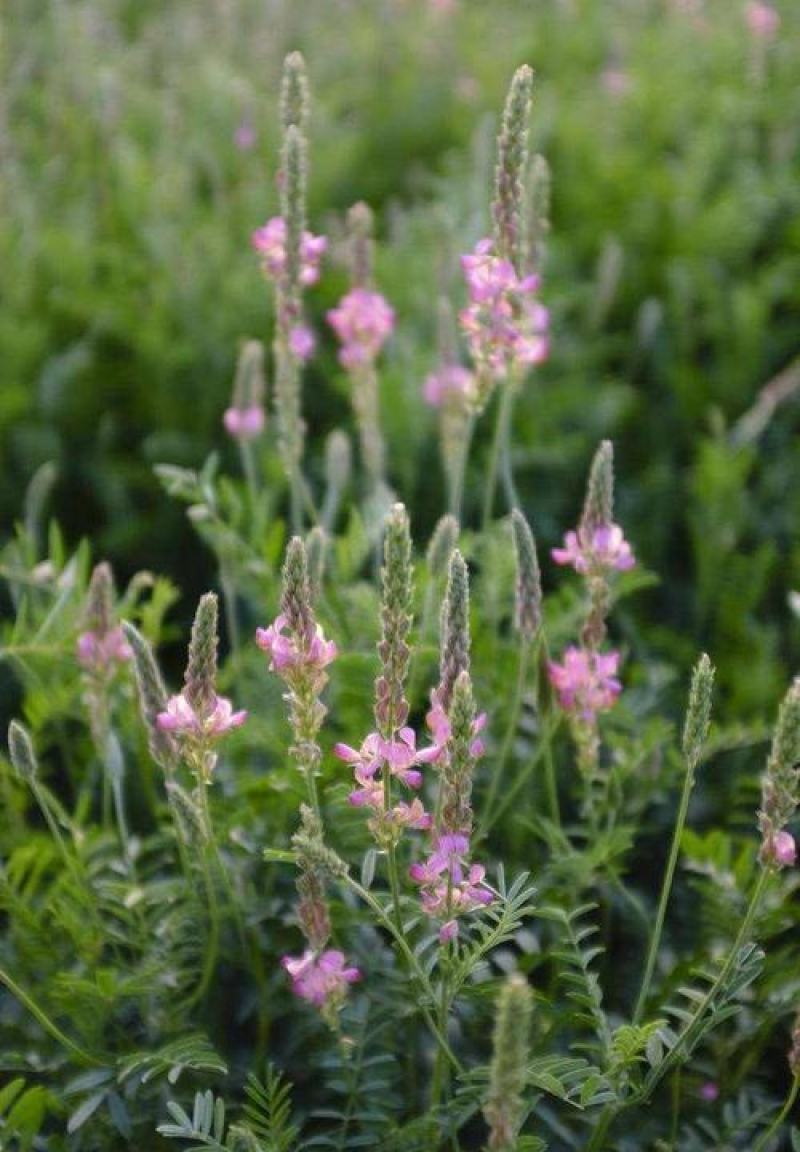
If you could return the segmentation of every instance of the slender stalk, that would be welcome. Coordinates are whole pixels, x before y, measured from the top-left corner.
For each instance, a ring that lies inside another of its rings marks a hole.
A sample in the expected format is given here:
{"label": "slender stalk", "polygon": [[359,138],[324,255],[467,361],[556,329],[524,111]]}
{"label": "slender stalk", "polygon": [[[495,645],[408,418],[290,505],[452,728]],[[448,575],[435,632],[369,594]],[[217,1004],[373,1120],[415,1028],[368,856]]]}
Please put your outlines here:
{"label": "slender stalk", "polygon": [[70,1038],[53,1022],[47,1014],[4,970],[0,968],[0,981],[8,990],[35,1018],[44,1029],[63,1047],[83,1063],[99,1066],[103,1066],[105,1061],[91,1054]]}
{"label": "slender stalk", "polygon": [[[410,970],[416,978],[432,1003],[436,1003],[436,995],[428,977],[420,965],[418,960],[408,943],[402,930],[398,928],[392,916],[389,915],[373,895],[348,874],[341,878],[359,898],[370,907],[380,922],[395,940]],[[429,1027],[458,1075],[463,1074],[463,1067],[453,1052],[445,1035],[427,1007],[421,1007],[421,1011]]]}
{"label": "slender stalk", "polygon": [[552,762],[551,747],[552,739],[560,724],[562,718],[558,715],[543,729],[542,736],[536,750],[523,767],[489,821],[484,821],[478,830],[477,839],[484,839],[514,802],[520,792],[529,781],[535,769],[543,759],[548,770],[545,781],[549,796],[549,802],[555,822],[560,825],[557,794],[555,790],[555,781]]}
{"label": "slender stalk", "polygon": [[466,472],[475,424],[475,413],[470,413],[465,426],[461,443],[461,449],[455,466],[450,477],[449,510],[460,522],[462,516],[463,494]]}
{"label": "slender stalk", "polygon": [[501,456],[504,449],[504,441],[508,436],[508,420],[513,400],[513,391],[508,383],[501,388],[496,417],[494,433],[489,461],[483,509],[482,527],[485,532],[491,521],[494,505],[498,474]]}
{"label": "slender stalk", "polygon": [[694,784],[695,764],[688,761],[681,796],[679,810],[674,828],[670,852],[662,883],[657,915],[650,941],[643,977],[633,1017],[633,1025],[638,1024],[641,1019],[650,989],[650,985],[661,940],[666,912],[671,892],[692,789]]}
{"label": "slender stalk", "polygon": [[501,778],[517,732],[530,659],[531,647],[528,641],[522,636],[519,646],[515,692],[506,732],[497,763],[493,771],[489,789],[484,806],[484,822],[490,825],[492,812],[499,788]]}
{"label": "slender stalk", "polygon": [[800,1091],[800,1072],[793,1077],[791,1087],[783,1106],[773,1122],[760,1138],[754,1147],[753,1152],[763,1152],[767,1147],[770,1141],[784,1123],[792,1109]]}

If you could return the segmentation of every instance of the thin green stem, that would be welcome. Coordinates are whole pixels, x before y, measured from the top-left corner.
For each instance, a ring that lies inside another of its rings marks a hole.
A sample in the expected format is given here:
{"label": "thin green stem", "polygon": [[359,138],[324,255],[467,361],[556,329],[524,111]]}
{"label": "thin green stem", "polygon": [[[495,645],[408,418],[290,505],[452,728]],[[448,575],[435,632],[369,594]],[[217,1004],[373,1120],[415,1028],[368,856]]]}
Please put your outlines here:
{"label": "thin green stem", "polygon": [[[359,898],[370,907],[380,922],[395,940],[409,968],[432,1003],[436,1003],[436,995],[428,977],[421,967],[402,930],[398,928],[394,920],[371,893],[348,874],[341,878]],[[427,1007],[421,1007],[421,1011],[429,1027],[457,1073],[461,1075],[463,1071],[462,1065],[453,1052],[447,1039]]]}
{"label": "thin green stem", "polygon": [[83,1063],[104,1067],[105,1061],[91,1054],[65,1034],[50,1018],[47,1014],[4,970],[0,968],[0,981],[17,1000],[30,1012],[44,1029],[63,1047]]}
{"label": "thin green stem", "polygon": [[656,919],[651,937],[641,986],[633,1017],[633,1025],[638,1024],[641,1019],[650,990],[650,986],[663,930],[666,912],[672,888],[683,833],[687,817],[690,798],[695,776],[696,762],[689,761],[686,766],[686,770],[678,813],[674,828],[670,852],[662,884]]}
{"label": "thin green stem", "polygon": [[497,409],[494,433],[489,461],[483,509],[482,525],[484,532],[488,527],[491,521],[494,506],[497,480],[504,440],[508,431],[508,418],[513,398],[512,388],[507,384],[501,388]]}
{"label": "thin green stem", "polygon": [[491,825],[491,817],[504,769],[513,745],[519,722],[531,651],[530,645],[523,636],[519,644],[516,683],[512,706],[504,739],[496,766],[493,771],[490,785],[484,805],[483,819],[487,825]]}
{"label": "thin green stem", "polygon": [[772,1138],[782,1126],[794,1105],[800,1091],[800,1073],[796,1073],[793,1079],[791,1087],[783,1106],[773,1122],[760,1137],[752,1152],[764,1152]]}
{"label": "thin green stem", "polygon": [[464,484],[475,423],[475,414],[470,412],[464,430],[457,461],[450,478],[449,509],[452,515],[460,522],[462,514]]}

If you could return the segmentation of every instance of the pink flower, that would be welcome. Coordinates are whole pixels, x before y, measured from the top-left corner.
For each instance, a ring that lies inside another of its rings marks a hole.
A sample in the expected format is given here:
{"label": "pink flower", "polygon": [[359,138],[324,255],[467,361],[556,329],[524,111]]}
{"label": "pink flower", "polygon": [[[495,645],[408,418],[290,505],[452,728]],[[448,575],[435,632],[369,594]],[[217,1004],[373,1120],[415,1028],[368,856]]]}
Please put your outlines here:
{"label": "pink flower", "polygon": [[713,1081],[706,1081],[700,1086],[699,1094],[702,1099],[707,1102],[715,1102],[719,1097],[720,1093],[718,1084]]}
{"label": "pink flower", "polygon": [[242,441],[247,441],[255,439],[263,432],[266,420],[264,408],[260,405],[252,405],[246,408],[228,407],[223,416],[223,422],[226,430],[232,438]]}
{"label": "pink flower", "polygon": [[635,564],[635,558],[620,526],[614,523],[598,525],[588,535],[580,529],[566,533],[563,549],[553,549],[551,555],[557,564],[571,566],[578,572],[583,574],[600,569],[630,570]]}
{"label": "pink flower", "polygon": [[431,916],[444,916],[448,919],[440,931],[440,941],[445,942],[456,937],[458,930],[452,923],[456,917],[492,903],[494,897],[490,889],[484,885],[485,869],[480,865],[467,863],[469,852],[469,838],[461,833],[447,833],[439,836],[435,849],[425,862],[412,865],[409,871],[410,878],[421,886],[423,910]]}
{"label": "pink flower", "polygon": [[498,381],[505,379],[514,368],[542,363],[549,356],[549,311],[535,298],[540,286],[539,277],[532,275],[518,278],[511,262],[494,255],[492,240],[484,239],[477,244],[473,253],[461,257],[470,303],[460,314],[460,321],[473,359],[481,371]]}
{"label": "pink flower", "polygon": [[131,660],[133,654],[124,636],[122,628],[118,626],[103,634],[93,631],[86,631],[79,636],[76,648],[77,659],[84,667],[105,670],[115,663],[120,664]]}
{"label": "pink flower", "polygon": [[614,704],[621,690],[621,683],[616,677],[620,656],[616,650],[605,653],[589,651],[575,647],[568,647],[564,654],[563,664],[549,663],[549,679],[558,693],[560,706],[566,711],[573,712],[586,720],[593,720],[596,713],[610,709]]}
{"label": "pink flower", "polygon": [[[266,275],[276,281],[281,279],[286,269],[286,225],[283,217],[278,216],[270,218],[267,223],[252,233],[252,245],[262,257],[262,267]],[[327,246],[327,239],[323,236],[316,236],[306,230],[301,238],[300,253],[301,266],[300,273],[300,283],[304,286],[310,286],[318,281],[320,273],[319,265]]]}
{"label": "pink flower", "polygon": [[[377,775],[384,765],[388,765],[391,774],[412,789],[419,789],[422,784],[422,773],[414,766],[431,762],[437,758],[440,749],[434,746],[420,750],[416,750],[416,735],[411,728],[405,727],[399,730],[396,739],[388,740],[382,738],[378,732],[369,732],[358,751],[344,743],[335,744],[334,754],[340,759],[353,765],[356,782],[370,794]],[[367,803],[376,806],[371,800],[352,799],[360,793],[354,793],[350,801],[356,804]]]}
{"label": "pink flower", "polygon": [[250,151],[255,146],[257,139],[257,135],[254,126],[247,118],[241,120],[234,133],[234,141],[236,148],[240,151]]}
{"label": "pink flower", "polygon": [[[431,733],[435,748],[439,753],[443,752],[451,737],[451,726],[449,718],[440,700],[438,690],[434,689],[431,693],[431,707],[426,716],[426,725]],[[484,743],[478,737],[485,727],[487,720],[487,715],[484,711],[476,716],[473,726],[473,734],[474,738],[470,748],[471,755],[476,759],[483,755],[484,750]]]}
{"label": "pink flower", "polygon": [[632,86],[632,82],[629,74],[620,68],[612,67],[608,67],[602,71],[600,79],[603,87],[607,93],[618,98],[627,95],[631,90]]}
{"label": "pink flower", "polygon": [[287,625],[286,617],[281,613],[269,627],[256,629],[256,644],[270,656],[270,669],[285,677],[297,670],[301,671],[311,669],[320,671],[335,659],[337,652],[335,642],[326,640],[321,626],[317,624],[312,634],[301,641],[284,631]]}
{"label": "pink flower", "polygon": [[772,41],[776,36],[780,27],[780,15],[772,5],[761,0],[750,0],[745,7],[745,18],[748,29],[753,38],[765,41]]}
{"label": "pink flower", "polygon": [[289,339],[289,346],[292,353],[299,361],[307,361],[313,354],[316,342],[313,331],[307,325],[301,324],[291,328]]}
{"label": "pink flower", "polygon": [[425,382],[423,392],[425,401],[431,406],[437,408],[451,400],[460,400],[467,401],[472,397],[475,387],[475,381],[472,373],[458,363],[443,366],[428,376]]}
{"label": "pink flower", "polygon": [[338,306],[327,313],[327,318],[342,346],[339,353],[340,363],[348,369],[371,363],[377,356],[394,327],[394,311],[381,294],[364,288],[355,288],[342,298]]}
{"label": "pink flower", "polygon": [[173,696],[168,700],[166,710],[157,715],[157,726],[164,731],[175,731],[202,738],[218,738],[233,729],[240,727],[247,719],[247,712],[243,710],[234,712],[230,700],[216,695],[213,707],[205,716],[198,714],[186,697],[184,693]]}
{"label": "pink flower", "polygon": [[345,955],[339,951],[330,949],[318,954],[309,949],[301,957],[284,956],[281,962],[291,978],[293,992],[299,997],[320,1008],[330,1005],[334,1007],[340,1006],[347,992],[347,986],[361,979],[361,971],[355,967],[346,967]]}

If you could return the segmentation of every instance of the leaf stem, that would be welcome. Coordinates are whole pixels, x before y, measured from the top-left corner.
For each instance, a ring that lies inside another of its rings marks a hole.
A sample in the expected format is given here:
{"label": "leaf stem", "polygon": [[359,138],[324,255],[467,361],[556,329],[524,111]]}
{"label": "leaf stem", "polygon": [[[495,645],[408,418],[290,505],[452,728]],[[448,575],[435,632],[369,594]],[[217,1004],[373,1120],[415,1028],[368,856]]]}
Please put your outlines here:
{"label": "leaf stem", "polygon": [[43,1009],[2,969],[0,969],[0,981],[8,990],[35,1018],[45,1030],[60,1044],[74,1056],[82,1062],[97,1066],[104,1066],[105,1062],[87,1051],[71,1039],[54,1023]]}
{"label": "leaf stem", "polygon": [[781,1127],[787,1118],[800,1092],[800,1073],[796,1073],[793,1078],[791,1087],[783,1106],[773,1122],[760,1138],[754,1147],[753,1152],[762,1152],[768,1145],[771,1139]]}

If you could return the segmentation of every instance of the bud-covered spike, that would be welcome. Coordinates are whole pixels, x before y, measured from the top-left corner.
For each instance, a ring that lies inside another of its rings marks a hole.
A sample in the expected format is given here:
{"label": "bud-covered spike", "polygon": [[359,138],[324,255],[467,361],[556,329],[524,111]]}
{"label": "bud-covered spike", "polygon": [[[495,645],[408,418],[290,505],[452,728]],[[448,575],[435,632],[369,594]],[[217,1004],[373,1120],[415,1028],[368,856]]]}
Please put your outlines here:
{"label": "bud-covered spike", "polygon": [[529,66],[523,65],[515,73],[507,96],[497,148],[497,162],[495,172],[495,190],[492,210],[494,221],[495,245],[498,256],[510,261],[521,275],[525,249],[524,182],[527,174],[528,160],[528,123],[530,115],[533,73]]}
{"label": "bud-covered spike", "polygon": [[614,462],[613,445],[609,440],[603,440],[597,450],[593,459],[587,484],[586,495],[580,525],[580,533],[588,538],[598,526],[612,524],[614,519]]}
{"label": "bud-covered spike", "polygon": [[449,755],[442,767],[441,829],[448,832],[461,834],[469,838],[472,830],[472,809],[471,804],[472,782],[475,760],[475,731],[476,711],[470,674],[463,670],[456,680],[453,688],[448,717],[451,731]]}
{"label": "bud-covered spike", "polygon": [[37,778],[38,766],[32,743],[28,732],[20,722],[14,720],[9,724],[8,735],[8,744],[11,761],[20,778],[28,783]]}
{"label": "bud-covered spike", "polygon": [[508,979],[500,991],[494,1030],[494,1048],[490,1071],[489,1091],[483,1112],[490,1129],[488,1148],[491,1152],[513,1152],[524,1113],[524,1095],[530,1046],[529,1039],[533,1002],[531,989],[523,976],[515,974]]}
{"label": "bud-covered spike", "polygon": [[372,285],[374,256],[373,249],[373,213],[365,202],[358,202],[350,208],[347,217],[347,229],[349,242],[350,272],[353,288],[368,288]]}
{"label": "bud-covered spike", "polygon": [[328,488],[340,494],[349,482],[352,466],[352,452],[350,440],[346,433],[339,429],[334,429],[329,435],[326,442],[325,456],[326,466],[326,477]]}
{"label": "bud-covered spike", "polygon": [[537,272],[541,272],[545,260],[547,238],[551,229],[550,218],[551,178],[549,167],[545,158],[539,154],[532,156],[529,173],[528,188],[527,243],[528,241],[527,266]]}
{"label": "bud-covered spike", "polygon": [[698,762],[708,735],[710,723],[715,669],[706,654],[702,654],[695,667],[693,672],[683,736],[683,753],[690,767],[694,769]]}
{"label": "bud-covered spike", "polygon": [[308,80],[304,58],[300,52],[294,51],[285,58],[283,72],[280,103],[282,128],[285,134],[290,126],[296,126],[305,132],[309,115],[310,104]]}
{"label": "bud-covered spike", "polygon": [[408,639],[411,625],[412,569],[411,558],[412,548],[408,515],[404,506],[397,502],[387,516],[384,544],[384,564],[382,570],[382,635],[378,650],[381,658],[381,672],[376,682],[375,718],[378,729],[384,737],[390,738],[396,729],[404,725],[408,714],[408,704],[405,698],[405,684],[408,673],[410,654]]}
{"label": "bud-covered spike", "polygon": [[307,145],[301,129],[292,123],[286,131],[283,145],[281,167],[281,208],[286,227],[286,305],[292,313],[290,319],[294,322],[301,286],[301,246],[306,224],[305,210],[307,171]]}
{"label": "bud-covered spike", "polygon": [[113,623],[114,582],[111,567],[107,562],[101,562],[95,566],[92,573],[88,590],[86,610],[86,623],[88,628],[100,637],[104,637],[111,631]]}
{"label": "bud-covered spike", "polygon": [[320,594],[324,577],[328,539],[326,532],[321,526],[317,525],[309,533],[306,540],[306,550],[309,585],[312,603],[316,601]]}
{"label": "bud-covered spike", "polygon": [[238,358],[232,398],[232,406],[238,409],[245,410],[263,406],[265,397],[266,388],[264,368],[264,348],[262,342],[255,340],[247,340],[243,344]]}
{"label": "bud-covered spike", "polygon": [[516,579],[515,622],[517,628],[524,639],[530,641],[534,639],[539,630],[541,623],[542,592],[540,571],[534,537],[524,514],[518,509],[513,509],[511,517],[511,522],[515,548],[517,575]]}
{"label": "bud-covered spike", "polygon": [[469,671],[470,661],[469,592],[469,579],[467,565],[460,551],[454,548],[450,558],[447,589],[442,609],[440,644],[440,702],[447,711],[455,682],[462,671]]}
{"label": "bud-covered spike", "polygon": [[436,525],[428,547],[427,556],[427,564],[431,577],[437,578],[444,574],[448,569],[450,558],[458,540],[460,529],[459,523],[456,517],[448,513],[441,517]]}
{"label": "bud-covered spike", "polygon": [[149,748],[154,761],[168,772],[176,764],[177,754],[174,741],[170,733],[161,729],[157,722],[157,716],[167,708],[167,694],[155,656],[149,643],[133,625],[124,621],[122,625],[126,639],[132,650],[137,684],[141,714],[148,733]]}
{"label": "bud-covered spike", "polygon": [[204,717],[212,712],[216,703],[216,687],[218,632],[218,602],[215,593],[207,593],[200,599],[193,623],[185,679],[185,697],[197,714]]}
{"label": "bud-covered spike", "polygon": [[758,819],[762,836],[761,859],[765,865],[781,868],[793,864],[796,858],[796,849],[793,837],[784,828],[794,816],[800,803],[800,677],[797,677],[781,702],[770,753],[762,782],[762,801]]}
{"label": "bud-covered spike", "polygon": [[289,633],[309,640],[314,628],[306,549],[301,537],[293,537],[289,543],[283,569],[283,588],[281,604],[281,611],[286,620]]}

